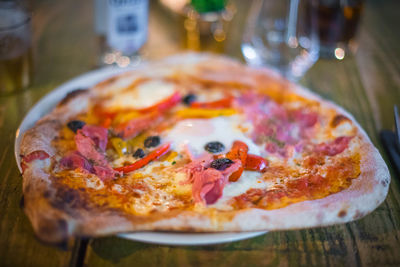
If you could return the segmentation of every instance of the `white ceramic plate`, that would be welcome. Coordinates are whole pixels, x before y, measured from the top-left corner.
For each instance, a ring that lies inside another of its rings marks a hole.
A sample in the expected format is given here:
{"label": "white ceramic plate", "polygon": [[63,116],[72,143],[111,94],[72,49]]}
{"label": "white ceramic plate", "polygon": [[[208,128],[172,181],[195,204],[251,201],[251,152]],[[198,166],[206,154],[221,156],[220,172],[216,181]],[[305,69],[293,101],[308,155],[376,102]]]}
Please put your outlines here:
{"label": "white ceramic plate", "polygon": [[[86,73],[63,84],[52,91],[35,104],[25,117],[17,130],[14,149],[15,149],[15,156],[19,170],[21,171],[19,154],[20,148],[21,137],[23,133],[34,125],[36,121],[49,112],[60,101],[64,98],[67,93],[80,88],[88,88],[105,79],[118,73],[130,70],[132,69],[104,68]],[[268,232],[262,232],[223,233],[187,233],[153,232],[144,232],[120,234],[118,236],[128,239],[138,241],[149,243],[171,245],[204,245],[231,242],[246,239],[258,236]]]}

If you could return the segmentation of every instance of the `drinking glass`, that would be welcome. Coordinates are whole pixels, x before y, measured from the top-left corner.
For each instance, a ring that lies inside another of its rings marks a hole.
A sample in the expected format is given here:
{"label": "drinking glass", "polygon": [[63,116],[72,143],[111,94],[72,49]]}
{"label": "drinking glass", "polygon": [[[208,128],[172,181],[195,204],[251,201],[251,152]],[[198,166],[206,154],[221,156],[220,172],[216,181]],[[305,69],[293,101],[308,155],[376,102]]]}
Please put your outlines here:
{"label": "drinking glass", "polygon": [[30,83],[32,79],[32,70],[33,72],[31,41],[31,22],[29,14],[21,7],[11,2],[0,2],[0,95],[8,94],[26,88]]}
{"label": "drinking glass", "polygon": [[364,0],[315,0],[313,1],[308,1],[308,8],[317,15],[317,21],[320,44],[320,56],[323,58],[335,58],[341,60],[348,54],[354,53],[357,48],[357,43],[355,39],[363,8]]}
{"label": "drinking glass", "polygon": [[319,52],[319,43],[317,25],[315,22],[316,17],[311,9],[307,9],[306,2],[311,0],[255,0],[251,7],[245,32],[243,37],[242,48],[243,55],[248,64],[256,66],[268,66],[278,71],[284,76],[290,80],[295,81],[302,77],[309,68],[318,60]]}

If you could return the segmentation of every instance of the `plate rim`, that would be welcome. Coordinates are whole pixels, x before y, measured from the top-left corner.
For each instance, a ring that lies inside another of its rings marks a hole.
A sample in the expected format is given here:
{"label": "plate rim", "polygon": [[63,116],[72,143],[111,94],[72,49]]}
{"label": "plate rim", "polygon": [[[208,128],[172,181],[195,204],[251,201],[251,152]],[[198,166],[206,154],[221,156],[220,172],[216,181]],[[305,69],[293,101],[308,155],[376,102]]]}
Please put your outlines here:
{"label": "plate rim", "polygon": [[[64,82],[48,92],[43,96],[29,109],[20,123],[15,133],[14,152],[15,159],[20,173],[22,173],[20,158],[19,153],[22,135],[59,102],[66,94],[79,88],[92,86],[101,81],[109,77],[125,72],[134,70],[146,64],[142,63],[138,66],[134,66],[122,69],[117,67],[106,67],[100,68],[86,72]],[[268,231],[257,231],[253,232],[236,232],[198,233],[164,232],[145,232],[123,233],[116,234],[116,236],[129,240],[142,242],[152,244],[170,245],[183,246],[188,245],[195,246],[219,244],[232,242],[251,238],[268,233]],[[184,239],[172,239],[180,235],[190,237],[190,241],[185,242]],[[196,238],[200,233],[202,238]],[[90,81],[85,83],[85,79]],[[208,236],[209,240],[205,240]]]}
{"label": "plate rim", "polygon": [[[190,233],[168,232],[148,232],[126,233],[121,233],[116,236],[129,240],[142,242],[150,244],[156,244],[178,246],[194,246],[213,245],[234,242],[252,238],[260,236],[269,232],[267,231],[258,231],[254,232],[237,232],[239,233],[232,232],[210,233]],[[165,236],[170,238],[174,237],[176,239],[170,239],[164,240]],[[190,241],[186,241],[183,237],[187,238],[190,237]],[[203,237],[201,238],[197,238],[196,235]],[[210,240],[206,240],[207,237]],[[194,239],[197,242],[193,242]]]}

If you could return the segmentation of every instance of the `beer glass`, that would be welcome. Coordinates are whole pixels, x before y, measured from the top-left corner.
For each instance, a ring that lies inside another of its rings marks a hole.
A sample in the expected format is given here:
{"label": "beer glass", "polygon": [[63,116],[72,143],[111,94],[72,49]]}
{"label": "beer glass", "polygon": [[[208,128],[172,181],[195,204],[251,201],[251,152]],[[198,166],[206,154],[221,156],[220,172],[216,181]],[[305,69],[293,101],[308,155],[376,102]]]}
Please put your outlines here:
{"label": "beer glass", "polygon": [[302,77],[309,68],[318,60],[319,54],[319,41],[318,37],[317,26],[314,21],[316,17],[314,13],[307,12],[306,5],[307,0],[255,0],[251,7],[242,43],[242,52],[245,59],[250,65],[261,66],[268,66],[278,71],[284,76],[290,80],[295,81]]}
{"label": "beer glass", "polygon": [[307,9],[317,15],[317,20],[315,21],[317,24],[320,43],[320,56],[324,58],[335,58],[340,60],[344,58],[346,54],[355,52],[357,45],[355,38],[363,8],[364,0],[308,0],[308,5]]}
{"label": "beer glass", "polygon": [[7,2],[0,3],[0,95],[6,95],[26,88],[30,83],[32,79],[32,73],[33,69],[32,62],[31,35],[31,19],[28,13],[23,9],[13,3]]}

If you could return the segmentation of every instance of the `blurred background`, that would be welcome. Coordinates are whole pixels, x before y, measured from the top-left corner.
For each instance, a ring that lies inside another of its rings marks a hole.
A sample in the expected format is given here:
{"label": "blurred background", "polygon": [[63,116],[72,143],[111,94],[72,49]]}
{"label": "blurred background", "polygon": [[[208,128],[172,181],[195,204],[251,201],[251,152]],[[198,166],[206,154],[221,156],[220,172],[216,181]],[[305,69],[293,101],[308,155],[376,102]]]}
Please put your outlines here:
{"label": "blurred background", "polygon": [[[253,65],[257,65],[273,67],[287,77],[308,87],[325,97],[345,105],[353,103],[350,99],[341,97],[352,93],[347,89],[353,83],[362,83],[369,98],[380,99],[376,94],[381,94],[398,83],[398,75],[394,75],[399,64],[400,52],[398,45],[400,38],[397,30],[399,1],[395,0],[378,1],[374,0],[287,0],[283,1],[269,0],[242,1],[238,0],[139,0],[135,1],[103,0],[82,1],[74,0],[57,1],[53,0],[24,0],[17,1],[1,0],[0,4],[16,2],[31,16],[30,29],[31,47],[28,51],[28,67],[27,74],[29,91],[36,91],[26,98],[32,104],[47,92],[64,82],[78,75],[97,68],[109,65],[123,67],[135,65],[144,60],[158,59],[177,53],[189,50],[222,53]],[[123,12],[135,15],[137,20],[142,22],[129,28],[131,16],[125,16],[126,32],[132,31],[142,33],[133,37],[133,46],[126,48],[117,46],[130,40],[111,36],[112,25],[110,17],[117,21],[119,11],[112,11],[110,7],[111,2],[130,4]],[[323,48],[338,40],[349,44],[350,49],[339,46],[324,54]],[[387,104],[377,103],[383,107],[379,113],[374,113],[375,119],[385,118],[391,115],[392,111],[386,108]],[[0,73],[4,74],[9,66],[2,61]],[[129,52],[120,54],[118,61],[115,56],[124,49]],[[393,102],[400,97],[397,93],[393,98]],[[292,75],[295,69],[298,75]]]}
{"label": "blurred background", "polygon": [[[72,252],[64,251],[41,244],[35,239],[29,222],[19,205],[22,194],[22,181],[13,156],[15,133],[19,124],[32,106],[47,93],[74,77],[103,66],[124,67],[138,64],[144,60],[158,59],[188,50],[217,52],[256,65],[269,65],[283,74],[347,109],[356,118],[386,159],[388,159],[379,141],[379,130],[393,128],[393,105],[400,102],[400,67],[399,0],[367,0],[363,1],[339,0],[270,0],[192,1],[190,6],[186,0],[110,0],[116,4],[139,4],[141,9],[131,9],[142,23],[134,25],[132,17],[124,16],[120,32],[140,32],[133,45],[119,46],[130,38],[119,36],[121,42],[108,41],[107,31],[112,28],[102,20],[105,0],[19,0],[29,19],[21,15],[17,26],[8,27],[1,24],[9,20],[0,13],[0,75],[21,77],[17,90],[0,97],[0,234],[0,266],[66,266],[78,260],[80,245],[78,241]],[[181,248],[140,244],[112,237],[93,239],[89,245],[85,260],[88,266],[131,266],[136,263],[154,263],[148,265],[201,265],[205,266],[237,264],[245,266],[269,265],[338,266],[399,266],[398,250],[400,237],[399,184],[392,169],[393,178],[387,201],[372,214],[359,221],[350,224],[306,230],[274,232],[255,239],[218,246]],[[19,48],[9,31],[17,31],[27,38]],[[355,4],[355,8],[325,7],[339,2]],[[299,70],[298,76],[289,77],[293,70]],[[14,48],[21,52],[16,57],[11,52]],[[1,0],[0,4],[9,4],[10,1]],[[301,19],[309,12],[308,20]],[[164,256],[165,262],[156,261]],[[332,33],[325,37],[322,33]],[[13,58],[20,58],[13,63]]]}
{"label": "blurred background", "polygon": [[[114,65],[120,67],[139,64],[141,60],[157,59],[186,50],[207,51],[226,54],[237,58],[246,60],[248,64],[273,67],[290,79],[298,81],[319,58],[342,60],[354,55],[360,45],[358,34],[362,35],[361,40],[367,38],[366,33],[382,28],[389,32],[376,32],[372,39],[384,39],[378,35],[392,36],[396,34],[384,23],[392,23],[398,6],[394,0],[383,3],[379,1],[349,0],[254,0],[250,1],[230,0],[140,0],[132,1],[108,0],[76,1],[16,0],[1,0],[0,11],[7,3],[18,3],[31,18],[31,33],[35,82],[40,84],[44,76],[48,77],[62,68],[65,75],[70,72],[76,74],[86,70],[105,65]],[[7,21],[3,18],[0,22],[0,33]],[[391,46],[395,49],[397,39],[393,38]],[[380,10],[385,12],[385,18],[380,18]],[[51,64],[50,70],[45,68]]]}

